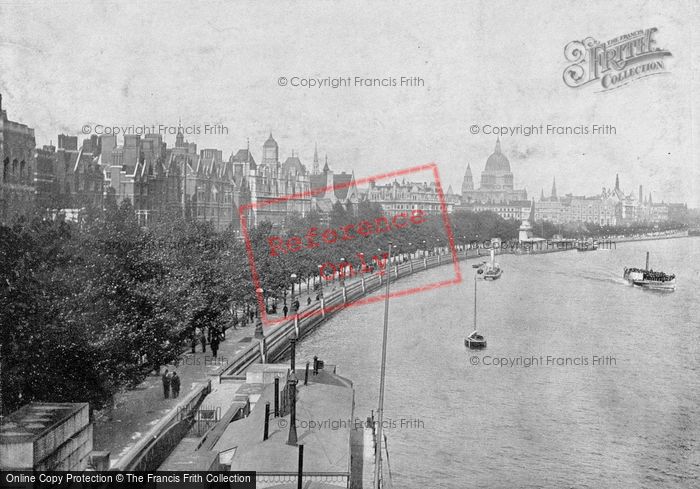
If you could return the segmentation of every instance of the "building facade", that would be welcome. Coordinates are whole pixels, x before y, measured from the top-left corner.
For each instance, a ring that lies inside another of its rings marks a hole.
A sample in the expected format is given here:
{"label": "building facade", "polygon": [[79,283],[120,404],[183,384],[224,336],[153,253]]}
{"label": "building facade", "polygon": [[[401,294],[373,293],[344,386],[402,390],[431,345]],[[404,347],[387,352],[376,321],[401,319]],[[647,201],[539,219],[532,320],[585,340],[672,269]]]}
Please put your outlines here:
{"label": "building facade", "polygon": [[303,217],[311,210],[310,175],[306,167],[294,152],[281,164],[278,145],[271,133],[263,146],[261,164],[257,165],[252,161],[246,174],[247,186],[250,192],[250,201],[258,204],[251,209],[252,213],[252,223],[269,222],[279,228],[284,225],[287,215],[295,213]]}
{"label": "building facade", "polygon": [[502,153],[500,139],[497,139],[494,151],[488,158],[485,164],[484,170],[481,174],[480,187],[475,190],[471,167],[468,163],[462,186],[462,204],[466,206],[477,204],[496,204],[527,200],[527,192],[523,189],[514,189],[514,178],[508,158]]}
{"label": "building facade", "polygon": [[2,104],[2,94],[0,94],[0,222],[6,222],[15,216],[28,213],[34,208],[36,191],[34,179],[35,167],[35,141],[34,130],[26,125],[10,120]]}
{"label": "building facade", "polygon": [[558,197],[556,191],[556,183],[553,182],[552,191],[549,197],[545,197],[543,192],[535,207],[535,220],[545,220],[555,224],[576,223],[588,223],[604,226],[628,225],[636,223],[656,223],[671,220],[683,223],[687,215],[687,204],[677,204],[653,203],[651,195],[646,199],[643,195],[643,188],[640,184],[637,194],[623,192],[617,175],[614,188],[609,189],[603,188],[600,194],[592,196],[578,196],[570,194]]}
{"label": "building facade", "polygon": [[[378,185],[371,180],[366,195],[370,202],[380,204],[385,213],[392,214],[419,209],[428,214],[437,215],[442,213],[442,205],[435,182],[413,182],[404,180],[400,181],[394,180],[393,182],[383,185]],[[459,200],[450,187],[444,197],[445,206],[448,213],[452,213]]]}

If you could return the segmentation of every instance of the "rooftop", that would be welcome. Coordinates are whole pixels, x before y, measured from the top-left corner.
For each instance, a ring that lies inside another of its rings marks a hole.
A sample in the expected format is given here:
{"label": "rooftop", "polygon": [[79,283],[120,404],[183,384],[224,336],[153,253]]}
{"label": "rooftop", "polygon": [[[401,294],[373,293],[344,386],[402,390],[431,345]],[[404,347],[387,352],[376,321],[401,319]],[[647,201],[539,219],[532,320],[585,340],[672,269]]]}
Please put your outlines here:
{"label": "rooftop", "polygon": [[[348,473],[350,469],[350,439],[351,423],[354,413],[354,390],[351,382],[321,369],[316,377],[310,374],[309,385],[303,385],[303,376],[298,385],[296,409],[298,443],[304,445],[304,470],[309,472]],[[274,384],[267,384],[249,417],[231,423],[213,448],[214,453],[235,449],[231,462],[231,470],[254,470],[258,472],[296,472],[298,447],[287,445],[290,415],[270,419],[268,440],[263,441],[265,403],[270,402],[274,406]],[[326,421],[329,426],[311,427],[311,422],[318,423]]]}
{"label": "rooftop", "polygon": [[88,403],[31,403],[22,407],[5,418],[0,426],[0,443],[6,444],[11,443],[24,443],[38,439],[65,420],[88,406]]}

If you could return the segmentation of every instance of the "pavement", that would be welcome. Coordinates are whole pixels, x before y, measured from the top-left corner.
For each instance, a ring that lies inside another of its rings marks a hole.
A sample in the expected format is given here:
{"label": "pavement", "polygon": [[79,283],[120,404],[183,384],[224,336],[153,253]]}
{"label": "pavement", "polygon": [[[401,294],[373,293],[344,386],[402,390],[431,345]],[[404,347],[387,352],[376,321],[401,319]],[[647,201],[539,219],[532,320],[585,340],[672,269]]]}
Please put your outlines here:
{"label": "pavement", "polygon": [[[321,370],[318,375],[311,376],[307,386],[303,381],[298,384],[296,398],[296,431],[299,444],[304,444],[304,471],[320,473],[347,473],[350,465],[350,434],[354,424],[354,390],[351,382],[325,370]],[[229,462],[231,471],[254,470],[260,473],[271,472],[294,473],[297,469],[298,447],[287,444],[290,431],[290,413],[270,420],[269,437],[263,441],[263,428],[265,424],[265,409],[254,408],[248,417],[229,424],[211,451],[217,453],[237,448]],[[274,384],[270,382],[263,386],[258,403],[263,404],[267,402],[274,406]]]}
{"label": "pavement", "polygon": [[202,352],[201,345],[197,345],[196,353],[192,354],[189,347],[181,357],[179,365],[170,365],[166,366],[170,371],[175,370],[181,378],[181,390],[178,398],[165,399],[160,375],[149,375],[146,380],[135,388],[118,394],[112,407],[99,412],[95,419],[93,429],[93,449],[111,451],[110,460],[116,461],[185,397],[196,386],[211,379],[218,384],[218,377],[210,377],[221,365],[226,363],[242,350],[248,347],[254,336],[255,328],[252,324],[248,325],[235,330],[231,328],[226,331],[226,339],[220,343],[218,357],[214,359],[208,344],[206,353]]}
{"label": "pavement", "polygon": [[[213,392],[205,399],[205,405],[209,405],[209,396],[213,398],[232,395],[232,386],[221,387],[215,374],[224,365],[228,364],[236,355],[256,341],[254,323],[248,322],[244,325],[226,330],[226,339],[220,343],[218,357],[214,358],[208,344],[206,352],[202,352],[201,344],[196,346],[196,353],[192,354],[190,347],[186,348],[180,358],[178,365],[170,365],[164,366],[171,371],[175,370],[181,378],[181,390],[178,398],[164,398],[162,384],[160,375],[151,375],[136,388],[117,394],[112,407],[96,413],[93,428],[93,450],[110,451],[110,461],[116,462],[154,426],[164,417],[196,386],[211,380]],[[305,284],[294,292],[300,302],[302,312],[307,306],[307,300],[310,296],[312,305],[316,302],[316,293],[311,286],[307,293]],[[341,287],[337,279],[323,285],[325,295]],[[283,324],[281,323],[275,326],[265,327],[263,332],[267,336]],[[361,279],[358,276],[344,280],[347,286]],[[282,306],[278,303],[278,314],[271,317],[282,317]],[[221,405],[221,400],[215,404]]]}
{"label": "pavement", "polygon": [[[214,358],[208,344],[206,352],[202,352],[201,344],[196,346],[196,353],[192,354],[190,347],[186,348],[177,365],[164,366],[171,371],[175,370],[181,378],[181,390],[178,398],[164,398],[162,384],[160,375],[149,375],[146,380],[135,388],[116,395],[112,407],[96,413],[93,428],[93,450],[110,451],[110,461],[115,462],[123,455],[156,424],[164,417],[195,387],[212,379],[212,389],[219,391],[218,378],[213,375],[222,365],[226,365],[240,352],[256,341],[254,323],[249,322],[242,326],[227,329],[226,339],[220,343],[218,357]],[[312,290],[307,294],[305,284],[300,293],[296,290],[302,311],[307,305],[307,298],[311,296],[312,304],[315,302],[316,292]],[[324,285],[324,292],[328,293],[340,286],[337,281]],[[264,335],[270,335],[279,325],[264,328]],[[278,304],[278,314],[271,317],[282,317],[282,308]],[[348,279],[345,283],[349,284],[357,279]]]}

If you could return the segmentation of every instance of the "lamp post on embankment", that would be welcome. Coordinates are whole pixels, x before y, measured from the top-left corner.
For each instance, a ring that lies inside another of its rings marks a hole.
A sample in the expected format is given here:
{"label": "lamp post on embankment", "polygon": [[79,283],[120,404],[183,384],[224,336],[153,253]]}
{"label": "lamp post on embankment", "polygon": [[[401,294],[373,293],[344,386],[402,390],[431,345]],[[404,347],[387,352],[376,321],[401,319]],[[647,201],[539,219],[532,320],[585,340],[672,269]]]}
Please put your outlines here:
{"label": "lamp post on embankment", "polygon": [[[255,327],[255,336],[263,337],[262,319],[258,317]],[[267,313],[267,305],[263,296],[264,290],[261,288],[257,288],[256,292],[261,299],[259,299],[259,304],[262,303],[265,308],[265,313]]]}
{"label": "lamp post on embankment", "polygon": [[375,459],[374,489],[380,489],[381,473],[381,451],[383,431],[382,429],[384,408],[383,407],[384,401],[385,379],[387,344],[388,326],[389,302],[391,277],[390,266],[391,260],[392,242],[388,243],[389,250],[387,261],[388,271],[387,269],[385,300],[381,363],[380,380],[379,405],[377,413],[378,417]]}

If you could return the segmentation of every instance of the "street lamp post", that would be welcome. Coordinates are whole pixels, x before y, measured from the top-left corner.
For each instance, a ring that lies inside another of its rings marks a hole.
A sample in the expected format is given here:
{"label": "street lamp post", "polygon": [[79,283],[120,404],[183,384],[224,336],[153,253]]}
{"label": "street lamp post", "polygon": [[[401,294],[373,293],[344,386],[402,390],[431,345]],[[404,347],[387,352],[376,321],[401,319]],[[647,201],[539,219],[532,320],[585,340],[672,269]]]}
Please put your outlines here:
{"label": "street lamp post", "polygon": [[263,292],[264,294],[264,289],[262,288],[258,288],[257,290],[256,288],[256,293],[262,296],[264,300]]}
{"label": "street lamp post", "polygon": [[290,276],[291,280],[291,302],[294,303],[295,296],[294,285],[295,287],[295,282],[297,278],[297,275],[294,273],[293,272]]}
{"label": "street lamp post", "polygon": [[318,265],[319,273],[319,291],[321,298],[323,295],[323,280],[322,271],[323,265]]}
{"label": "street lamp post", "polygon": [[[263,334],[262,326],[262,322],[261,318],[258,318],[258,322],[256,323],[255,330],[255,335],[258,336],[262,336]],[[264,291],[262,288],[258,288],[257,290],[256,288],[256,293],[262,296]],[[264,306],[265,308],[265,312],[267,312],[267,306],[265,302],[263,301]]]}
{"label": "street lamp post", "polygon": [[[380,378],[380,386],[378,414],[377,437],[377,445],[375,455],[374,489],[380,489],[381,469],[381,457],[383,413],[385,382],[386,361],[387,347],[388,321],[389,309],[390,283],[391,274],[389,268],[389,273],[387,274],[384,319],[383,329],[382,352]],[[387,264],[390,268],[392,244],[389,241],[389,248]]]}
{"label": "street lamp post", "polygon": [[345,258],[340,258],[341,265],[339,274],[340,282],[341,287],[344,287],[345,279],[345,274],[346,262]]}

